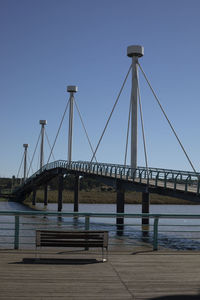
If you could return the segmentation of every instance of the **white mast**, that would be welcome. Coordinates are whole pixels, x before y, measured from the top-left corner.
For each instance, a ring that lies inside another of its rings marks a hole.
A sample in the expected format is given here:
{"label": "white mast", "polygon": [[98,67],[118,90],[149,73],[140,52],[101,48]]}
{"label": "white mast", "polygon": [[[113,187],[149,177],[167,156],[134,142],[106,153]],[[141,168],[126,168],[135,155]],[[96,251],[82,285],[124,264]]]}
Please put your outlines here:
{"label": "white mast", "polygon": [[144,49],[143,47],[138,45],[133,45],[135,46],[129,46],[127,49],[127,55],[128,57],[132,57],[132,79],[131,100],[131,168],[136,169],[137,167],[137,127],[138,97],[138,58],[143,56],[144,54]]}
{"label": "white mast", "polygon": [[69,98],[70,103],[69,112],[69,122],[68,139],[68,162],[71,162],[72,158],[72,147],[73,129],[73,120],[74,96],[74,92],[75,94],[78,90],[78,87],[76,86],[69,86],[68,85],[67,90],[70,94],[70,100]]}

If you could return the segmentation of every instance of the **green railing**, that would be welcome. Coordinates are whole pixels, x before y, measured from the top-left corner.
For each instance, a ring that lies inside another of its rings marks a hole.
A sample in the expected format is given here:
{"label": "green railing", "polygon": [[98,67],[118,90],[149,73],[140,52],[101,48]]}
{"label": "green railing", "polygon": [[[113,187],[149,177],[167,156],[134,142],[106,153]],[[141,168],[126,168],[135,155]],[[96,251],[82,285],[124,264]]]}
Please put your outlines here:
{"label": "green railing", "polygon": [[169,188],[175,190],[181,190],[186,192],[190,191],[198,195],[200,194],[200,173],[190,172],[175,170],[168,169],[154,168],[149,167],[148,170],[143,167],[138,167],[135,169],[133,169],[129,166],[105,163],[99,163],[83,161],[74,161],[70,162],[63,160],[57,160],[59,161],[52,162],[45,165],[39,170],[26,180],[21,187],[17,187],[22,189],[24,184],[29,184],[35,177],[39,175],[46,170],[50,170],[58,168],[62,168],[79,172],[92,174],[101,175],[108,177],[117,178],[122,180],[135,181],[156,187]]}
{"label": "green railing", "polygon": [[[186,249],[195,249],[200,250],[200,215],[143,214],[127,214],[105,213],[61,213],[57,212],[27,211],[0,211],[0,248],[10,248],[19,249],[34,248],[35,244],[35,233],[36,229],[75,230],[108,230],[110,239],[110,247],[114,246],[121,247],[127,246],[131,247],[144,245],[150,247],[154,250],[158,250],[158,246],[166,248],[171,247],[175,244],[175,248]],[[149,225],[141,225],[142,219],[149,219]],[[122,220],[123,217],[124,223],[116,225],[116,220]]]}

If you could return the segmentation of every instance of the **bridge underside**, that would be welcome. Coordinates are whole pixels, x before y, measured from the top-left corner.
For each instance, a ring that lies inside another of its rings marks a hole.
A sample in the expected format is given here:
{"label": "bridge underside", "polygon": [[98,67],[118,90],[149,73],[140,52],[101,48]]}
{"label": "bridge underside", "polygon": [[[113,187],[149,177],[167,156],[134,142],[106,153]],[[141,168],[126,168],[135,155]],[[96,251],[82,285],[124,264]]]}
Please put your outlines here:
{"label": "bridge underside", "polygon": [[140,182],[132,181],[103,175],[74,170],[59,167],[52,169],[43,171],[42,173],[37,175],[34,177],[27,180],[25,184],[19,187],[13,192],[16,198],[16,200],[21,202],[36,189],[47,184],[54,178],[60,175],[62,176],[70,174],[77,176],[81,176],[95,179],[109,186],[116,188],[117,186],[117,182],[121,182],[121,185],[125,191],[147,192],[171,197],[178,198],[186,200],[193,202],[200,202],[200,196],[190,191],[187,192],[183,190],[176,190],[168,188],[158,187],[152,186],[150,183],[147,187],[147,184]]}

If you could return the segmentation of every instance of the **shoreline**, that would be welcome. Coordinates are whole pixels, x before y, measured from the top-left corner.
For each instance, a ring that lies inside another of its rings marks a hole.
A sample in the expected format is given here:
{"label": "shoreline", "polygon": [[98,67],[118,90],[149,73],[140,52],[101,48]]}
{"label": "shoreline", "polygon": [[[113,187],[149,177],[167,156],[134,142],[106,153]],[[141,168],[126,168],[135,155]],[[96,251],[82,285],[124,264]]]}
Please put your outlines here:
{"label": "shoreline", "polygon": [[[95,190],[87,191],[83,190],[79,192],[79,203],[92,204],[116,204],[116,191],[99,191]],[[189,204],[190,205],[196,205],[200,204],[200,202],[194,202],[181,199],[164,196],[156,194],[150,194],[150,204],[156,204],[183,205]],[[125,204],[142,204],[142,193],[136,192],[125,192]],[[69,190],[63,190],[63,203],[74,203],[74,192]],[[48,191],[48,203],[57,203],[57,191]],[[43,190],[37,190],[36,202],[43,203],[44,195]],[[31,203],[32,199],[32,194],[25,201],[25,203]]]}
{"label": "shoreline", "polygon": [[[79,192],[79,204],[116,204],[116,191],[103,191],[93,190],[87,191],[83,190]],[[172,197],[155,194],[150,194],[150,204],[156,204],[160,205],[164,204],[173,205],[199,205],[200,203],[196,202],[189,201],[177,198],[172,198]],[[136,192],[125,192],[125,204],[142,204],[142,193]],[[63,190],[63,203],[74,203],[74,192],[70,190]],[[57,203],[57,190],[48,191],[48,203]],[[36,203],[44,203],[44,190],[38,190],[36,196]],[[31,206],[32,200],[32,194],[23,202],[21,202],[25,205]],[[10,199],[1,197],[0,201],[15,201],[14,199]]]}

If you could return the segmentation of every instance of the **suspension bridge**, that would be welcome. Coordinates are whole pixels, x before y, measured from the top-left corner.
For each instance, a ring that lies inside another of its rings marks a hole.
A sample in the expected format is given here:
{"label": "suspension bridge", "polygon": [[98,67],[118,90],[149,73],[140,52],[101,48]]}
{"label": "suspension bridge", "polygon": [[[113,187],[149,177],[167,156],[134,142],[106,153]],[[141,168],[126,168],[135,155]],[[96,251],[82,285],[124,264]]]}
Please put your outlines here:
{"label": "suspension bridge", "polygon": [[[62,118],[52,147],[50,147],[50,153],[46,164],[44,164],[44,140],[46,120],[40,120],[41,130],[34,152],[34,155],[40,140],[40,167],[33,175],[29,176],[32,161],[31,159],[29,170],[27,167],[27,158],[28,144],[24,144],[24,152],[21,166],[24,165],[24,174],[22,183],[13,189],[13,194],[19,201],[23,201],[26,197],[32,193],[32,204],[36,205],[36,191],[40,186],[44,186],[44,204],[48,205],[48,185],[49,181],[56,177],[58,178],[58,211],[62,211],[62,203],[63,181],[65,176],[70,174],[74,176],[74,211],[78,213],[79,195],[79,180],[81,176],[91,177],[104,183],[111,186],[115,186],[116,190],[116,204],[118,213],[124,213],[125,195],[125,191],[132,190],[142,192],[142,213],[149,213],[149,193],[155,193],[188,200],[193,201],[200,202],[200,173],[196,172],[195,168],[159,100],[139,62],[139,58],[144,55],[144,48],[141,46],[129,46],[127,49],[127,55],[132,61],[121,88],[115,102],[96,147],[97,148],[93,148],[90,140],[74,95],[78,90],[77,86],[68,86],[67,90],[70,96]],[[168,123],[193,171],[184,171],[149,167],[148,163],[141,100],[138,79],[138,74],[139,68],[143,75],[160,108],[163,115]],[[123,165],[97,162],[96,154],[102,140],[126,82],[132,70],[132,84],[127,133],[125,157]],[[92,157],[90,161],[72,161],[73,124],[74,104],[77,110],[89,144],[92,152]],[[65,116],[69,107],[68,151],[68,160],[58,160],[50,161],[53,156],[53,151]],[[145,167],[139,167],[137,164],[137,148],[138,107],[140,112],[145,162]],[[127,159],[128,141],[129,135],[131,136],[130,157],[130,165],[126,164]],[[124,220],[118,220],[119,223]],[[143,220],[145,223],[149,220]]]}

